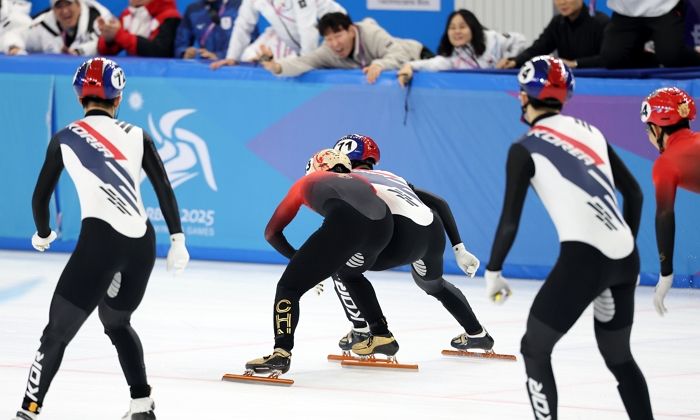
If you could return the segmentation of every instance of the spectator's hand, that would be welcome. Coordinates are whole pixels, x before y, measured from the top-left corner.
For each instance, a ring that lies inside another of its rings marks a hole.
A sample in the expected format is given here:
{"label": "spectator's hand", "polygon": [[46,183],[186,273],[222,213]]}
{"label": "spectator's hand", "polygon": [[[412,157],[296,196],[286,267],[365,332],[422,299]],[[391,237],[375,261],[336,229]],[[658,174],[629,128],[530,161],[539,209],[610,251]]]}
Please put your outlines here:
{"label": "spectator's hand", "polygon": [[8,49],[7,55],[20,55],[22,51],[21,48],[14,46]]}
{"label": "spectator's hand", "polygon": [[121,28],[121,22],[117,19],[111,19],[107,21],[102,20],[102,26],[98,21],[98,28],[100,29],[101,35],[105,40],[105,41],[109,43],[113,42],[116,37],[116,35]]}
{"label": "spectator's hand", "polygon": [[410,82],[413,76],[413,70],[409,63],[405,63],[397,73],[398,79],[399,84],[403,87],[407,86]]}
{"label": "spectator's hand", "polygon": [[572,60],[562,59],[562,62],[572,69],[577,67],[578,65],[577,61],[576,60]]}
{"label": "spectator's hand", "polygon": [[370,84],[374,84],[381,73],[383,69],[382,68],[382,67],[376,64],[372,64],[362,69],[363,73],[366,74],[366,78],[368,83]]}
{"label": "spectator's hand", "polygon": [[69,48],[65,46],[64,46],[61,51],[62,51],[63,54],[74,55],[74,56],[81,55],[74,49]]}
{"label": "spectator's hand", "polygon": [[222,67],[227,66],[232,66],[236,65],[236,61],[232,59],[220,59],[222,60],[217,60],[210,64],[210,68],[213,70],[216,70]]}
{"label": "spectator's hand", "polygon": [[509,69],[514,68],[516,64],[515,60],[514,60],[507,58],[502,58],[496,65],[496,69]]}
{"label": "spectator's hand", "polygon": [[211,52],[204,48],[200,48],[199,50],[199,54],[200,58],[205,59],[211,60],[215,60],[218,58],[216,54],[212,52]]}
{"label": "spectator's hand", "polygon": [[654,302],[654,306],[658,314],[661,316],[668,312],[668,311],[664,304],[664,300],[666,295],[670,289],[672,285],[673,281],[673,275],[672,273],[666,276],[659,274],[659,279],[656,286],[655,291],[653,302]]}
{"label": "spectator's hand", "polygon": [[462,269],[468,277],[474,277],[475,274],[480,264],[480,262],[478,258],[466,250],[466,249],[463,243],[461,243],[454,246],[453,249],[458,266]]}
{"label": "spectator's hand", "polygon": [[33,246],[37,251],[44,252],[45,250],[50,248],[50,244],[57,238],[56,232],[52,230],[48,237],[44,238],[40,237],[37,232],[33,235],[31,241]]}
{"label": "spectator's hand", "polygon": [[178,233],[170,235],[171,245],[167,255],[167,270],[170,271],[174,270],[175,275],[182,273],[190,259],[189,254],[185,246],[185,235],[182,233]]}
{"label": "spectator's hand", "polygon": [[257,61],[261,63],[268,61],[273,61],[274,59],[274,55],[272,51],[267,45],[263,44],[261,44],[258,50],[258,52],[255,61]]}
{"label": "spectator's hand", "polygon": [[512,293],[507,281],[501,276],[501,271],[492,271],[486,270],[485,275],[487,294],[488,298],[493,302],[497,304],[503,304]]}
{"label": "spectator's hand", "polygon": [[260,61],[260,64],[267,70],[275,75],[279,75],[282,71],[282,66],[277,62],[273,60],[263,60],[265,61]]}
{"label": "spectator's hand", "polygon": [[195,58],[197,54],[197,50],[196,48],[191,46],[186,49],[182,57],[184,59],[191,59]]}

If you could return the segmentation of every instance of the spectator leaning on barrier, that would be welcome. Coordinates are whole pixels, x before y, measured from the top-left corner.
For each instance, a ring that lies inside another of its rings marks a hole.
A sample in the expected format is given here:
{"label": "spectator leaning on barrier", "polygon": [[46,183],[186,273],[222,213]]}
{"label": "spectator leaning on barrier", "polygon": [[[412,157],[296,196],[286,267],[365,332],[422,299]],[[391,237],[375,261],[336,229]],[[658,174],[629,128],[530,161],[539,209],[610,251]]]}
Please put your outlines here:
{"label": "spectator leaning on barrier", "polygon": [[[605,67],[612,69],[625,68],[672,67],[700,66],[700,54],[684,44],[685,18],[685,0],[608,0],[607,5],[613,12],[610,23],[605,30],[601,53]],[[649,41],[653,41],[655,53],[645,51],[645,44]]]}
{"label": "spectator leaning on barrier", "polygon": [[[318,25],[318,31],[324,38],[324,43],[311,53],[297,57],[286,58],[279,61],[269,60],[262,60],[262,65],[268,70],[274,74],[282,76],[295,76],[319,68],[339,68],[344,69],[361,68],[366,75],[368,83],[374,83],[383,70],[396,69],[406,62],[419,59],[433,57],[432,53],[419,42],[414,40],[394,38],[382,28],[371,17],[354,24],[348,15],[341,13],[331,13],[322,17]],[[262,47],[262,53],[269,56],[270,51]]]}
{"label": "spectator leaning on barrier", "polygon": [[502,58],[517,54],[524,49],[526,40],[524,35],[516,32],[502,33],[490,29],[484,28],[475,15],[470,10],[460,9],[450,14],[438,48],[438,55],[428,59],[412,61],[403,65],[398,73],[399,83],[403,85],[412,78],[413,70],[438,71],[461,69],[494,68]]}
{"label": "spectator leaning on barrier", "polygon": [[197,0],[188,6],[177,30],[175,41],[175,57],[190,59],[197,57],[213,60],[225,57],[234,24],[242,0]]}
{"label": "spectator leaning on barrier", "polygon": [[4,38],[4,47],[7,54],[12,55],[30,53],[46,53],[80,55],[88,56],[96,54],[98,36],[96,32],[97,21],[100,17],[109,18],[113,15],[103,6],[92,0],[51,0],[51,8],[37,15],[28,28],[20,28],[7,33]]}
{"label": "spectator leaning on barrier", "polygon": [[[345,9],[333,0],[243,0],[232,33],[225,59],[212,63],[213,70],[228,65],[234,65],[241,61],[246,62],[255,61],[259,54],[260,45],[265,45],[276,59],[310,53],[319,46],[319,35],[316,28],[319,18],[328,13],[337,12],[345,13]],[[261,14],[271,24],[251,45],[251,37]]]}
{"label": "spectator leaning on barrier", "polygon": [[571,68],[580,68],[603,67],[603,64],[600,53],[604,30],[609,21],[609,17],[601,12],[590,13],[583,0],[554,0],[554,5],[560,14],[554,16],[535,42],[529,47],[518,55],[498,62],[497,68],[511,68],[520,67],[527,61],[536,56],[550,54],[556,51],[558,56]]}
{"label": "spectator leaning on barrier", "polygon": [[6,52],[7,50],[4,43],[5,35],[13,31],[18,31],[28,27],[31,24],[32,20],[29,14],[31,9],[31,3],[23,0],[0,0],[0,52]]}
{"label": "spectator leaning on barrier", "polygon": [[98,44],[98,52],[103,55],[115,55],[124,50],[130,55],[150,57],[173,57],[175,36],[180,19],[174,0],[129,0],[129,6],[121,14],[119,19],[99,20],[98,25],[101,34]]}

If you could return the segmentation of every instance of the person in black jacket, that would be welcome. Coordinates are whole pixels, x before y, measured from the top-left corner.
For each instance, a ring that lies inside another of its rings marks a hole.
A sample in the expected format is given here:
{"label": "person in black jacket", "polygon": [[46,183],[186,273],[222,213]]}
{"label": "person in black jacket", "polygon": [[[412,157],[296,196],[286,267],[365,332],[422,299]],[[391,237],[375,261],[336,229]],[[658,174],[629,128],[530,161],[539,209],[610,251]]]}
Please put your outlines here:
{"label": "person in black jacket", "polygon": [[560,13],[553,17],[550,22],[535,42],[518,56],[501,60],[496,67],[501,69],[518,68],[533,57],[550,54],[556,50],[559,57],[571,68],[581,68],[604,67],[600,54],[604,31],[609,21],[609,17],[601,12],[590,13],[582,0],[554,0],[554,5]]}

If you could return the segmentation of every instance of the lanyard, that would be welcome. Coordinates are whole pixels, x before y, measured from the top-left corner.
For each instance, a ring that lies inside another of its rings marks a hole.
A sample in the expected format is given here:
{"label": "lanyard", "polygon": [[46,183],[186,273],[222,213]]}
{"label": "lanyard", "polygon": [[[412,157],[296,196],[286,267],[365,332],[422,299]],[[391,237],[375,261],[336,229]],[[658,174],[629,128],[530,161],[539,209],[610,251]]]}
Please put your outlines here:
{"label": "lanyard", "polygon": [[[200,47],[204,48],[206,41],[209,37],[214,29],[219,23],[220,19],[223,15],[225,11],[228,0],[222,0],[222,2],[217,15],[211,13],[212,21],[202,35],[199,40]],[[217,22],[215,23],[213,17],[218,16]],[[208,6],[211,7],[213,6]]]}
{"label": "lanyard", "polygon": [[454,50],[457,56],[457,60],[465,63],[467,67],[465,68],[481,68],[481,67],[475,56],[471,43],[466,46],[462,47],[456,47]]}

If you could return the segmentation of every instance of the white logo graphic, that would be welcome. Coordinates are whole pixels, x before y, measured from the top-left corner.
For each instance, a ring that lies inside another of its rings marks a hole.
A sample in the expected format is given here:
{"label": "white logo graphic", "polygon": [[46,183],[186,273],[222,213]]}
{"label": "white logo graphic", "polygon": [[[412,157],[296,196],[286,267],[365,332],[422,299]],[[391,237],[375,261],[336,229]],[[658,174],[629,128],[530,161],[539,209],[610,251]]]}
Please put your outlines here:
{"label": "white logo graphic", "polygon": [[160,157],[163,161],[173,189],[198,175],[197,170],[198,162],[207,184],[213,191],[217,191],[217,187],[206,142],[200,137],[191,131],[174,126],[183,118],[195,112],[195,109],[179,109],[168,112],[161,117],[157,129],[153,121],[152,114],[148,114],[148,127],[156,143]]}

